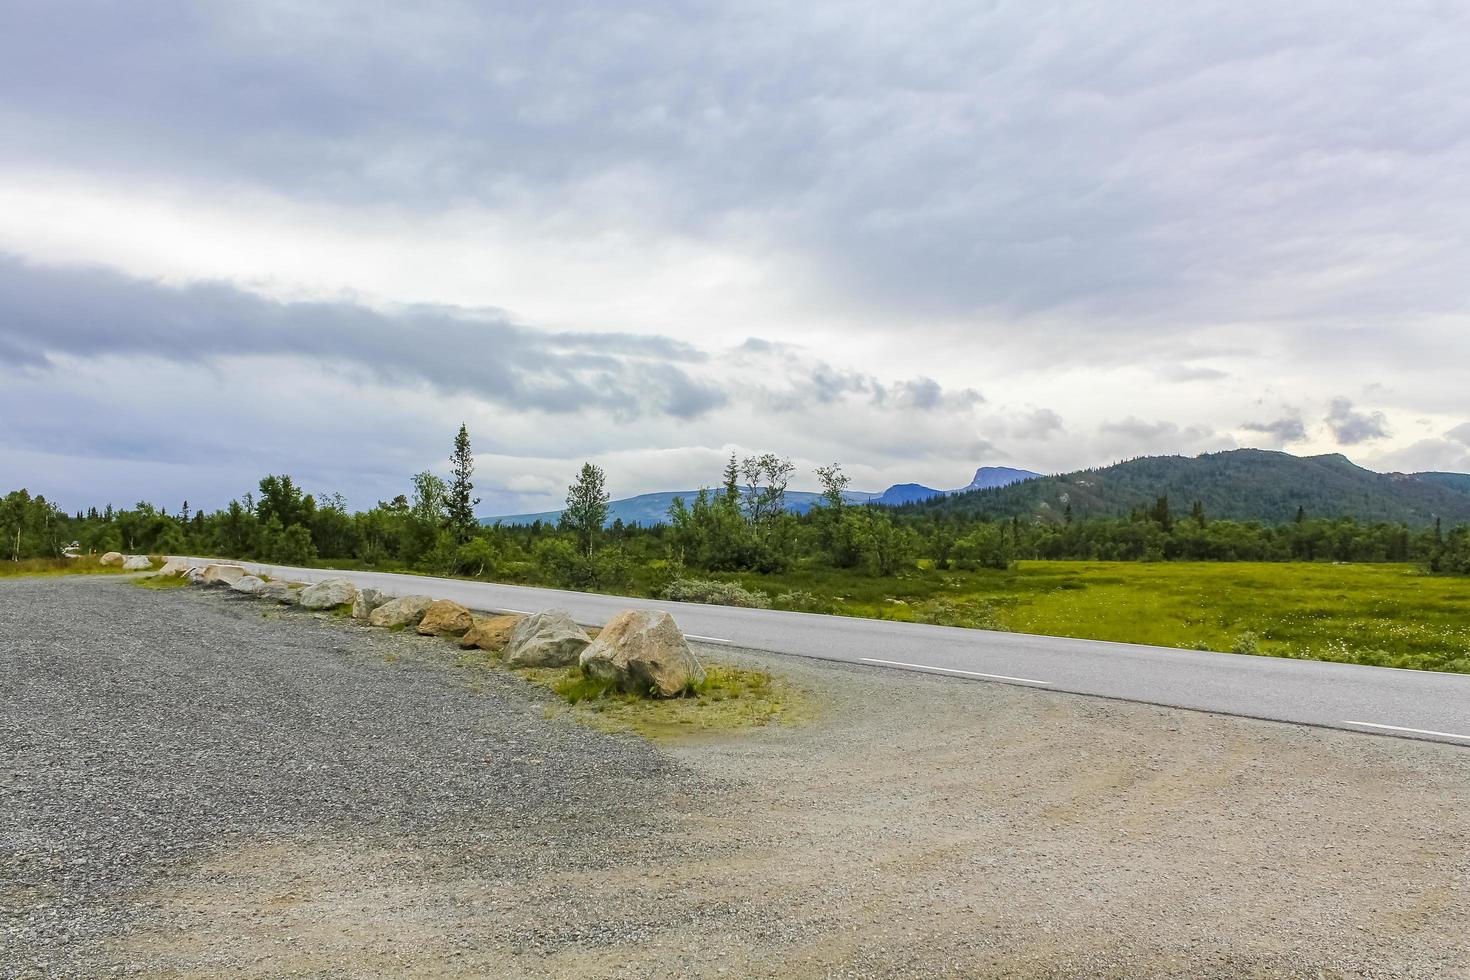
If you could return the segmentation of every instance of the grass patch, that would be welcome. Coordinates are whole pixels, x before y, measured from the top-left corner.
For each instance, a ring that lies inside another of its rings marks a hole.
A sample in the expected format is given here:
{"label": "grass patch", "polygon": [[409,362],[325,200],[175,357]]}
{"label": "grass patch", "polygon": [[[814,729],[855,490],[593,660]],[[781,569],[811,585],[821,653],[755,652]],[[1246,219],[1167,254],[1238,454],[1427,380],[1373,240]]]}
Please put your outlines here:
{"label": "grass patch", "polygon": [[28,559],[17,562],[0,561],[0,577],[15,577],[81,575],[136,574],[135,572],[124,573],[119,565],[105,566],[98,563],[96,556],[87,556],[74,559]]}
{"label": "grass patch", "polygon": [[[768,672],[706,661],[706,679],[685,696],[665,699],[640,697],[622,692],[612,685],[586,676],[576,667],[515,669],[516,675],[555,694],[564,704],[548,708],[549,717],[566,717],[607,733],[633,733],[657,742],[732,735],[773,724],[799,724],[814,715],[809,695],[789,682]],[[458,665],[471,668],[504,669],[500,654],[491,651],[471,650],[462,652]]]}
{"label": "grass patch", "polygon": [[352,614],[354,602],[343,602],[327,610],[330,615],[339,618],[350,618]]}
{"label": "grass patch", "polygon": [[132,583],[139,587],[154,590],[166,590],[186,587],[190,584],[188,580],[182,576],[169,576],[151,575],[134,579]]}

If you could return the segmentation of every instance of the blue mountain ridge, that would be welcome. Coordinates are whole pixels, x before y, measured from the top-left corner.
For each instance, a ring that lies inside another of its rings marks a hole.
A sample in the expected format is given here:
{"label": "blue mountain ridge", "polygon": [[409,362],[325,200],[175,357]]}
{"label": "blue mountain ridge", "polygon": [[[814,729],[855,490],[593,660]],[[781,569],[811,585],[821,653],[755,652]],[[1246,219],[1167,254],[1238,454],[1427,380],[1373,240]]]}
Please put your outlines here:
{"label": "blue mountain ridge", "polygon": [[[940,490],[913,483],[897,484],[880,493],[857,491],[848,491],[844,498],[853,503],[872,503],[891,506],[977,489],[1003,486],[1042,475],[1030,471],[1005,467],[980,467],[968,486],[950,490]],[[610,501],[607,524],[619,519],[630,525],[651,526],[667,522],[669,508],[677,497],[691,502],[697,495],[698,490],[652,492]],[[555,523],[560,519],[561,510],[480,518],[483,524],[527,525],[536,522]],[[807,513],[822,498],[819,493],[808,491],[788,491],[786,495],[786,510],[799,514]]]}

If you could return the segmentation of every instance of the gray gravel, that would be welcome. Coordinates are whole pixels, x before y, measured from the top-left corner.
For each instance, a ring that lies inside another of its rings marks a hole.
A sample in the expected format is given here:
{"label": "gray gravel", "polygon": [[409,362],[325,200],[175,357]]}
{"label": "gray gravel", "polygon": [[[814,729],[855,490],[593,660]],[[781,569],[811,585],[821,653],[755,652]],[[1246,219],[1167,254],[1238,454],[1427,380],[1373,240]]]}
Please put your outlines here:
{"label": "gray gravel", "polygon": [[765,667],[812,693],[812,723],[656,747],[546,719],[547,695],[504,671],[461,667],[453,644],[292,611],[218,591],[150,592],[112,579],[0,581],[0,813],[0,975],[232,977],[1103,977],[1470,977],[1470,750],[732,649],[706,647],[701,654]]}
{"label": "gray gravel", "polygon": [[[534,692],[509,676],[485,672],[468,685],[463,672],[437,666],[452,659],[453,646],[291,612],[289,624],[265,623],[260,603],[202,590],[156,591],[95,578],[0,580],[0,909],[0,975],[86,975],[150,966],[109,952],[106,944],[148,911],[136,893],[229,848],[327,837],[362,842],[411,840],[424,848],[470,845],[487,874],[531,874],[546,846],[572,848],[595,839],[581,863],[644,848],[654,818],[676,788],[686,797],[697,781],[644,743],[545,720]],[[521,847],[533,831],[538,848]]]}

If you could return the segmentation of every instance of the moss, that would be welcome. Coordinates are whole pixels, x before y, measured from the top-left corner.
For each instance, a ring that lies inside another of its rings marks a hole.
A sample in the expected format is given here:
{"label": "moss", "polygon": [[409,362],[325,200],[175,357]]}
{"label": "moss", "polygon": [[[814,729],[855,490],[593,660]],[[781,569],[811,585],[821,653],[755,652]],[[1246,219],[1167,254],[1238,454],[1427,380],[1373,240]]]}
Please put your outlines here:
{"label": "moss", "polygon": [[352,614],[354,602],[344,602],[332,607],[328,610],[329,614],[335,617],[342,618],[350,618]]}

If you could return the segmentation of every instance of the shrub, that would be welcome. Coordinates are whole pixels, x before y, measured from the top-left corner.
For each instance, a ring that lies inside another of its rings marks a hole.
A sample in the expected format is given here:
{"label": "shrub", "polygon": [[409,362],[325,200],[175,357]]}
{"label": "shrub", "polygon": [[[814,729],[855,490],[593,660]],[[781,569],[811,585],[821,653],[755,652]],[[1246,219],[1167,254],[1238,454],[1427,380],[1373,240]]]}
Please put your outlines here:
{"label": "shrub", "polygon": [[1259,638],[1257,634],[1251,631],[1245,631],[1237,637],[1231,651],[1233,653],[1240,654],[1257,655],[1261,653]]}
{"label": "shrub", "polygon": [[785,610],[809,612],[822,612],[830,608],[830,603],[823,600],[810,592],[802,590],[794,590],[779,594],[774,601],[776,607]]}
{"label": "shrub", "polygon": [[747,590],[737,582],[726,582],[714,580],[688,579],[674,579],[662,590],[659,597],[675,601],[704,603],[764,609],[771,608],[770,598],[764,593]]}

